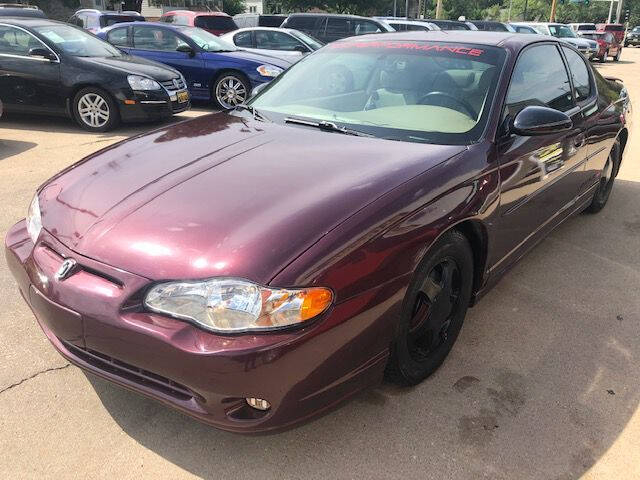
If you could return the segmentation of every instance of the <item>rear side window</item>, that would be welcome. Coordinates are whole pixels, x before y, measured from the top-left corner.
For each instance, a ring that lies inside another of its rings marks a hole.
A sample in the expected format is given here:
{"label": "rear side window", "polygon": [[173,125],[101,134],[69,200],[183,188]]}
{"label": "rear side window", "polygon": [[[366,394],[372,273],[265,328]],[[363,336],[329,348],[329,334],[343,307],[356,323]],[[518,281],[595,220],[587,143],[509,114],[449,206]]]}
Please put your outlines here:
{"label": "rear side window", "polygon": [[174,15],[168,15],[160,18],[159,21],[165,23],[174,23],[175,17]]}
{"label": "rear side window", "polygon": [[239,47],[250,48],[252,48],[253,44],[252,43],[251,33],[252,32],[248,31],[246,32],[242,32],[237,34],[233,37],[234,39],[234,44]]}
{"label": "rear side window", "polygon": [[315,17],[290,17],[287,21],[287,28],[291,28],[313,33],[316,24],[317,18]]}
{"label": "rear side window", "polygon": [[382,30],[380,26],[373,22],[365,20],[356,20],[352,22],[353,28],[353,33],[356,35],[361,35],[381,32]]}
{"label": "rear side window", "polygon": [[259,17],[258,26],[271,27],[280,27],[284,21],[284,17],[275,16],[263,15]]}
{"label": "rear side window", "polygon": [[564,47],[563,48],[572,77],[574,85],[576,97],[578,101],[585,100],[591,96],[591,84],[589,71],[584,59],[583,56],[568,48]]}
{"label": "rear side window", "polygon": [[190,17],[189,17],[185,15],[176,15],[173,17],[173,21],[172,23],[177,25],[190,26]]}
{"label": "rear side window", "polygon": [[133,39],[135,48],[150,50],[169,51],[175,52],[179,46],[188,45],[188,44],[167,28],[141,27],[134,27],[134,32]]}
{"label": "rear side window", "polygon": [[518,59],[512,75],[511,82],[506,102],[508,111],[512,118],[523,108],[529,106],[547,106],[565,112],[571,109],[574,105],[568,75],[563,61],[558,50],[555,45],[546,44],[528,48],[522,52]]}
{"label": "rear side window", "polygon": [[202,28],[206,30],[213,30],[232,31],[237,29],[237,26],[233,19],[229,17],[219,16],[198,16],[195,20],[194,25],[197,27]]}
{"label": "rear side window", "polygon": [[124,46],[124,47],[128,46],[128,38],[127,31],[128,27],[123,27],[121,28],[117,28],[109,32],[107,36],[107,41],[112,44],[118,46]]}
{"label": "rear side window", "polygon": [[346,37],[350,35],[349,28],[349,23],[346,19],[336,18],[329,18],[327,22],[326,29],[326,35],[331,36],[344,36]]}

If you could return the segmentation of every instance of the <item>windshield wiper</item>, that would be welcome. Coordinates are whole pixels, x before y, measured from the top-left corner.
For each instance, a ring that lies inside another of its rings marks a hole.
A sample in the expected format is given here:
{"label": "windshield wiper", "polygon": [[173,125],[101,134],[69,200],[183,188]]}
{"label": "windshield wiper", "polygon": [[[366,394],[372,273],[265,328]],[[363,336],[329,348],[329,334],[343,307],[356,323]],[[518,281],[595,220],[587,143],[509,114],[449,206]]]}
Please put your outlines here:
{"label": "windshield wiper", "polygon": [[344,127],[339,126],[332,122],[327,121],[323,121],[317,122],[300,119],[293,117],[288,117],[283,120],[287,123],[309,126],[312,127],[327,131],[341,133],[341,134],[365,137],[373,137],[375,136],[366,133]]}
{"label": "windshield wiper", "polygon": [[261,113],[256,109],[254,107],[242,104],[236,106],[235,109],[240,110],[244,110],[250,112],[255,120],[259,120],[269,122],[271,122],[271,120]]}

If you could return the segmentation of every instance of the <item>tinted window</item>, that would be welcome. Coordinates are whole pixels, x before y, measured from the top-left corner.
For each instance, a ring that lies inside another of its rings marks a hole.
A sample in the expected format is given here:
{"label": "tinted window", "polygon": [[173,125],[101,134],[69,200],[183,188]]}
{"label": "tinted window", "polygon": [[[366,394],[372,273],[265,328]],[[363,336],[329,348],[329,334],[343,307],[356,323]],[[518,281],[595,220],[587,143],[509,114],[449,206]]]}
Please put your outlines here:
{"label": "tinted window", "polygon": [[169,23],[173,23],[175,19],[174,15],[166,15],[168,16],[164,16],[159,19],[160,22]]}
{"label": "tinted window", "polygon": [[317,17],[290,17],[287,21],[287,28],[292,28],[309,32],[313,32],[317,19]]}
{"label": "tinted window", "polygon": [[220,16],[198,16],[195,20],[194,26],[209,30],[215,30],[232,31],[237,29],[237,25],[235,23],[232,18],[228,17]]}
{"label": "tinted window", "polygon": [[582,24],[578,26],[577,30],[579,31],[583,31],[596,30],[596,28],[595,24]]}
{"label": "tinted window", "polygon": [[107,40],[112,44],[118,46],[127,46],[128,42],[127,33],[127,26],[122,28],[117,28],[109,32],[107,36]]}
{"label": "tinted window", "polygon": [[535,30],[529,27],[523,26],[515,26],[516,32],[519,33],[526,33],[535,34],[536,32]]}
{"label": "tinted window", "polygon": [[233,37],[235,45],[239,47],[250,48],[253,46],[251,36],[251,32],[242,32],[237,34]]}
{"label": "tinted window", "polygon": [[43,44],[33,36],[21,30],[6,26],[0,26],[0,53],[12,55],[16,55],[27,56],[31,48],[42,48]]}
{"label": "tinted window", "polygon": [[572,77],[576,93],[576,98],[579,100],[583,100],[589,97],[591,93],[591,85],[589,72],[583,56],[568,48],[563,47]]}
{"label": "tinted window", "polygon": [[150,27],[134,27],[134,32],[133,39],[135,48],[151,50],[171,51],[175,51],[180,45],[188,45],[173,32],[167,29]]}
{"label": "tinted window", "polygon": [[604,27],[606,31],[624,31],[624,29],[623,25],[608,25]]}
{"label": "tinted window", "polygon": [[345,36],[345,37],[350,35],[349,28],[349,23],[346,19],[338,18],[329,18],[327,22],[326,29],[326,35],[331,36]]}
{"label": "tinted window", "polygon": [[268,27],[280,27],[285,19],[284,17],[280,16],[261,15],[258,20],[258,25]]}
{"label": "tinted window", "polygon": [[511,83],[506,101],[509,114],[513,117],[523,108],[527,106],[547,106],[562,111],[566,111],[574,107],[568,75],[558,49],[553,45],[541,45],[526,49],[519,57],[511,79]]}
{"label": "tinted window", "polygon": [[288,51],[294,51],[298,47],[303,45],[298,40],[287,34],[281,32],[266,30],[257,30],[255,33],[255,39],[257,48],[264,49]]}
{"label": "tinted window", "polygon": [[78,26],[83,27],[84,25],[82,19],[78,16],[77,15],[73,15],[69,20],[68,23]]}

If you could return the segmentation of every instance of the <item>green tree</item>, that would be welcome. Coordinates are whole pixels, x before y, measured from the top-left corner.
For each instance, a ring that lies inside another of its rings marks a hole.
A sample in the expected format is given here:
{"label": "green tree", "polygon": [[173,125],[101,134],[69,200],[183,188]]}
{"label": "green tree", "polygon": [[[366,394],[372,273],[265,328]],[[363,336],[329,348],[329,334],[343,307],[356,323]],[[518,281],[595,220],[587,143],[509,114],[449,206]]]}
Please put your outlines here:
{"label": "green tree", "polygon": [[223,5],[223,11],[228,14],[232,16],[241,13],[245,13],[246,7],[245,0],[224,0]]}

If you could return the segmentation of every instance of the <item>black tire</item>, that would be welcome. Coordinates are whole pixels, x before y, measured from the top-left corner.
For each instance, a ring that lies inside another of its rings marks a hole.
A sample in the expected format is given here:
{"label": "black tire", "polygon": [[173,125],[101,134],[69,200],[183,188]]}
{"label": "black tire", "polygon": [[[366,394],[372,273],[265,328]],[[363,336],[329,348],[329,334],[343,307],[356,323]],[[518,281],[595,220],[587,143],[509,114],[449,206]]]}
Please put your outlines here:
{"label": "black tire", "polygon": [[594,195],[591,203],[585,210],[586,213],[598,213],[604,208],[609,198],[620,166],[621,154],[619,141],[616,142],[610,153],[604,168],[603,169],[599,185]]}
{"label": "black tire", "polygon": [[[231,109],[245,102],[250,98],[251,92],[251,88],[250,83],[242,73],[234,71],[223,71],[215,79],[212,86],[211,96],[217,106],[223,109]],[[229,93],[234,92],[229,96],[225,96],[225,91]]]}
{"label": "black tire", "polygon": [[[443,235],[433,246],[419,265],[406,293],[395,339],[391,347],[391,354],[385,373],[386,379],[405,385],[415,385],[431,375],[442,364],[456,340],[461,329],[471,297],[473,280],[473,254],[467,238],[458,231],[452,230]],[[446,286],[447,278],[451,279],[450,286]]]}
{"label": "black tire", "polygon": [[621,54],[621,49],[618,49],[616,56],[614,57],[614,61],[617,62],[620,60]]}
{"label": "black tire", "polygon": [[608,53],[608,51],[606,51],[599,59],[601,63],[605,63],[607,59]]}
{"label": "black tire", "polygon": [[[86,87],[77,92],[72,101],[72,110],[74,118],[79,125],[84,129],[93,132],[105,132],[113,129],[119,125],[120,121],[120,116],[117,104],[108,92],[98,87]],[[87,104],[90,99],[103,99],[98,103],[95,110]],[[103,118],[106,111],[109,118]],[[91,118],[98,119],[94,124]],[[88,107],[91,111],[87,112]]]}

